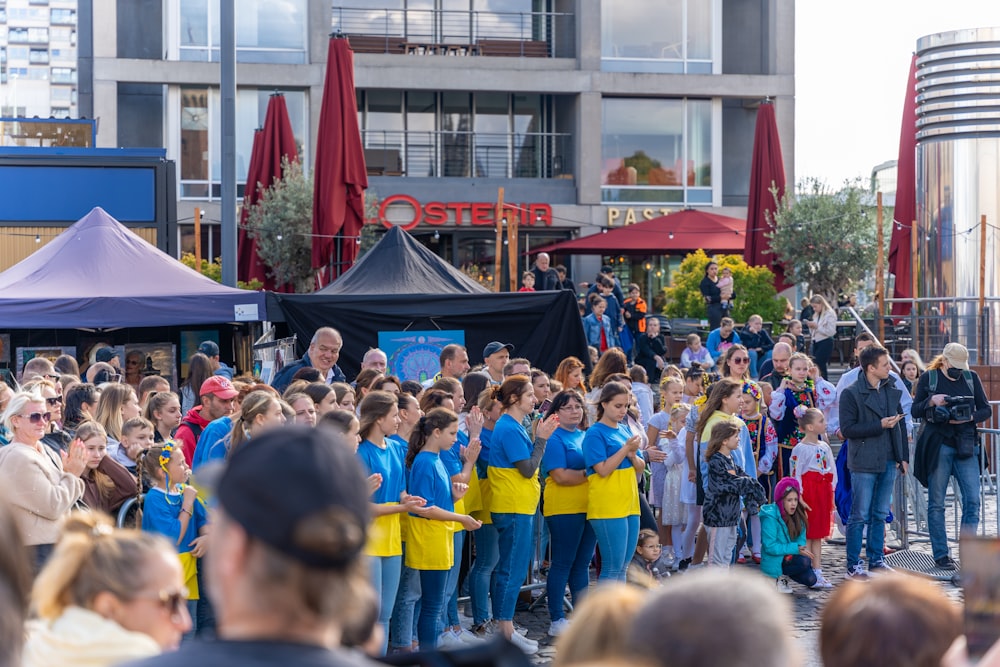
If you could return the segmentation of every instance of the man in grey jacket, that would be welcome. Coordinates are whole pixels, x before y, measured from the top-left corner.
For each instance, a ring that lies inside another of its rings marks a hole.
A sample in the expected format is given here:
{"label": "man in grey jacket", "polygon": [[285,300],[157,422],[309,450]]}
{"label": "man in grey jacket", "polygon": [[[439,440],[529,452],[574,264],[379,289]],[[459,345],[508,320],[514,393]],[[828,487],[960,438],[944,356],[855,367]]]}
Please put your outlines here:
{"label": "man in grey jacket", "polygon": [[[860,357],[861,372],[856,382],[845,390],[839,404],[840,431],[849,442],[848,462],[852,483],[852,511],[846,527],[847,578],[864,581],[869,578],[869,572],[888,571],[883,559],[885,520],[888,515],[897,468],[906,475],[908,457],[906,451],[907,436],[901,421],[904,417],[901,405],[902,393],[889,377],[891,366],[887,350],[873,344],[862,351]],[[868,572],[860,555],[864,526],[868,528],[867,543]]]}

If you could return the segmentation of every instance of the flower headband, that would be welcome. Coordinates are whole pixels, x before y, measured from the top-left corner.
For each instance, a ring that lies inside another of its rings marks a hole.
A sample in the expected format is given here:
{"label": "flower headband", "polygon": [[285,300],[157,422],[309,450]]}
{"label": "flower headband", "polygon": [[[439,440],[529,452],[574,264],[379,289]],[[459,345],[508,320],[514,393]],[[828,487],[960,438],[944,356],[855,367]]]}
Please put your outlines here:
{"label": "flower headband", "polygon": [[167,440],[162,446],[159,458],[159,466],[166,472],[169,463],[173,453],[175,444],[173,440]]}
{"label": "flower headband", "polygon": [[742,385],[742,393],[752,396],[756,402],[760,403],[762,396],[762,392],[760,386],[756,382],[748,381]]}

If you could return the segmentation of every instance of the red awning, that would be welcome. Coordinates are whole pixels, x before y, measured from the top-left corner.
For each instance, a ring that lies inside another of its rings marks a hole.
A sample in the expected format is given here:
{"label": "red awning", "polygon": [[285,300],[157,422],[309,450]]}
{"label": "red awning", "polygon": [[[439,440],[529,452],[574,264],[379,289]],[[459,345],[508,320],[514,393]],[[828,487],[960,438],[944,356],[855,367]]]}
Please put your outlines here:
{"label": "red awning", "polygon": [[326,75],[319,121],[314,174],[313,233],[312,268],[323,269],[333,263],[332,275],[327,278],[332,280],[351,267],[357,255],[358,243],[364,220],[364,190],[369,187],[359,127],[354,79],[353,53],[346,38],[330,37]]}
{"label": "red awning", "polygon": [[748,210],[746,224],[747,236],[746,249],[744,253],[745,261],[752,266],[765,266],[773,271],[775,278],[775,288],[780,291],[789,286],[785,281],[783,268],[770,251],[770,241],[765,234],[773,230],[773,225],[768,222],[766,213],[773,215],[777,207],[771,189],[776,188],[779,202],[784,195],[786,183],[774,105],[766,100],[758,109],[753,146],[749,190]]}
{"label": "red awning", "polygon": [[711,213],[695,209],[687,209],[672,214],[580,238],[532,249],[530,253],[545,252],[560,252],[570,254],[632,255],[685,254],[700,248],[709,253],[742,253],[745,245],[745,220]]}

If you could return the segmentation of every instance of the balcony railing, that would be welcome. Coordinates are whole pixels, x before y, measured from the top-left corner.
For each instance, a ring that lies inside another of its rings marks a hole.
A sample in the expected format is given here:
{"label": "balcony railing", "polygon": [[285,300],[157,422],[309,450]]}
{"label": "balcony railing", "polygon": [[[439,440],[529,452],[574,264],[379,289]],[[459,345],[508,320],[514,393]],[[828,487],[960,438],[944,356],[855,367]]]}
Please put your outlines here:
{"label": "balcony railing", "polygon": [[572,138],[570,134],[548,133],[514,133],[506,134],[453,131],[428,132],[364,130],[362,134],[367,168],[370,175],[426,177],[495,178],[572,178]]}
{"label": "balcony railing", "polygon": [[347,35],[354,51],[360,53],[377,53],[520,57],[575,57],[574,14],[558,12],[523,12],[445,11],[406,9],[376,9],[368,10],[333,7],[333,29]]}

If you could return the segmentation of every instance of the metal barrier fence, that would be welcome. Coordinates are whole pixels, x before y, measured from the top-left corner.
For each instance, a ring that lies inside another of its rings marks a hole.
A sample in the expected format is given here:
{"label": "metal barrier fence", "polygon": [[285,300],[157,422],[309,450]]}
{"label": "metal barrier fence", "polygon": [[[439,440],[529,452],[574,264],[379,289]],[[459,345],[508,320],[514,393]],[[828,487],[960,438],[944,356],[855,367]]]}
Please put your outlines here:
{"label": "metal barrier fence", "polygon": [[942,297],[934,298],[900,299],[886,299],[886,304],[903,303],[909,305],[911,312],[906,316],[884,318],[887,326],[886,347],[892,345],[897,338],[902,346],[915,348],[925,359],[939,352],[949,342],[959,342],[969,349],[971,358],[979,365],[1000,362],[1000,350],[994,348],[993,341],[1000,338],[1000,318],[993,318],[991,313],[1000,306],[1000,297],[985,298],[981,309],[977,297]]}

